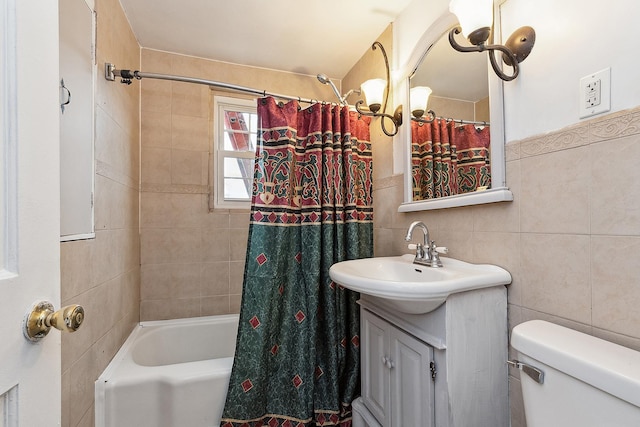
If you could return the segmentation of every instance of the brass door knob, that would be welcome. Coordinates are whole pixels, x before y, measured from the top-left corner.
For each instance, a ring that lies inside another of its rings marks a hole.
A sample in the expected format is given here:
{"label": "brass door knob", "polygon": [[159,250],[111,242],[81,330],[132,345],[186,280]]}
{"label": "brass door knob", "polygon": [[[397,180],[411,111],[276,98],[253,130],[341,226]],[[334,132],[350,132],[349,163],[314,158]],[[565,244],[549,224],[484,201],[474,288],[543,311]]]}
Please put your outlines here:
{"label": "brass door knob", "polygon": [[78,305],[70,305],[55,311],[53,305],[47,301],[42,301],[35,304],[31,310],[26,315],[23,324],[23,331],[26,338],[31,341],[37,342],[46,336],[52,327],[65,332],[74,332],[80,327],[84,319],[84,310],[82,306]]}

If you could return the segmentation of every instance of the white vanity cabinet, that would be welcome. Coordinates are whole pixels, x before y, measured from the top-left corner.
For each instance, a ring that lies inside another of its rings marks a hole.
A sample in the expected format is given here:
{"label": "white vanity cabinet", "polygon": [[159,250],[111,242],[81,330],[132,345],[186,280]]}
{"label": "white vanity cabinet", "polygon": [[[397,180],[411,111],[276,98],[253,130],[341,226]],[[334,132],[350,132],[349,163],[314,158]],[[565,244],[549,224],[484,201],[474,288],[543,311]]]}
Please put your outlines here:
{"label": "white vanity cabinet", "polygon": [[423,314],[404,314],[387,304],[385,299],[362,294],[359,303],[361,307],[362,400],[366,409],[382,427],[509,427],[507,351],[507,310],[506,289],[503,285],[488,288],[452,294],[443,305],[431,312]]}
{"label": "white vanity cabinet", "polygon": [[361,314],[362,335],[364,344],[362,356],[362,394],[365,404],[380,423],[385,426],[420,427],[433,427],[433,382],[431,378],[430,364],[433,360],[433,349],[423,342],[395,327],[383,319],[365,309]]}

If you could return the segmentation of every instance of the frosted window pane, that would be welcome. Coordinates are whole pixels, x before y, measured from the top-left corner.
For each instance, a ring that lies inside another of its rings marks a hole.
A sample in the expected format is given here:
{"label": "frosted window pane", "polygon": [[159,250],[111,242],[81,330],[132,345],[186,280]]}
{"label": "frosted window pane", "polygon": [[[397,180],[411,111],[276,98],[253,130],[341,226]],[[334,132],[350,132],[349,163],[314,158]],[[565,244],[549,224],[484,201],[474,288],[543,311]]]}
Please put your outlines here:
{"label": "frosted window pane", "polygon": [[251,178],[253,170],[253,159],[228,158],[224,158],[224,174],[225,178],[229,177],[240,178]]}
{"label": "frosted window pane", "polygon": [[251,180],[239,178],[225,178],[224,183],[224,196],[225,200],[248,200],[250,196],[251,186]]}

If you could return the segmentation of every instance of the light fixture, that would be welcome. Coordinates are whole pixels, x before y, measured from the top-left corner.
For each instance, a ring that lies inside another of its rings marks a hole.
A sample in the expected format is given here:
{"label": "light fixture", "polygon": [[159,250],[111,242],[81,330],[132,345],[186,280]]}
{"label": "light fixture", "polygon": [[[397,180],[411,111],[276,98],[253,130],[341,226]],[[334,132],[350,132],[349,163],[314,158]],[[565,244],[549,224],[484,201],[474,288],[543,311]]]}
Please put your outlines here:
{"label": "light fixture", "polygon": [[[380,49],[384,58],[386,70],[386,80],[381,78],[368,80],[361,84],[361,89],[366,99],[369,111],[362,110],[360,106],[366,101],[360,100],[355,104],[355,108],[361,115],[376,117],[381,117],[381,127],[386,136],[392,136],[396,135],[402,123],[402,105],[398,106],[393,115],[387,114],[385,110],[389,94],[390,84],[390,70],[387,55],[383,45],[377,41],[372,44],[372,50]],[[390,119],[395,127],[392,132],[387,131],[384,118]],[[378,111],[382,108],[382,112]]]}
{"label": "light fixture", "polygon": [[432,92],[431,88],[424,86],[417,86],[410,89],[410,106],[412,115],[416,118],[421,118],[427,110],[428,100]]}
{"label": "light fixture", "polygon": [[[508,39],[504,45],[492,45],[486,44],[490,34],[493,21],[493,0],[451,0],[449,8],[451,12],[457,16],[460,26],[451,30],[449,34],[449,42],[454,49],[461,52],[479,52],[488,51],[490,62],[494,71],[502,80],[511,81],[519,75],[519,64],[530,54],[535,42],[535,32],[532,27],[526,26],[517,29]],[[513,68],[513,75],[507,75],[499,68],[495,56],[496,49],[501,52],[504,63]],[[461,32],[473,46],[462,46],[455,41],[455,35]]]}

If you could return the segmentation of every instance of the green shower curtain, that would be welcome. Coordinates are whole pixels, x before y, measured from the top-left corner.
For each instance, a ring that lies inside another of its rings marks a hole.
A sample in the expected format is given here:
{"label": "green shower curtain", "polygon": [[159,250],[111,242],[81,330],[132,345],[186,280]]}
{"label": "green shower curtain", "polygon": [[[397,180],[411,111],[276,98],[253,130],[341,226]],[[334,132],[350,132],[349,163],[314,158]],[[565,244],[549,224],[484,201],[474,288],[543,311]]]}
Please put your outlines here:
{"label": "green shower curtain", "polygon": [[351,426],[351,402],[360,393],[359,307],[355,304],[359,295],[332,282],[328,270],[334,262],[372,256],[372,164],[368,117],[360,117],[346,107],[317,104],[303,110],[293,101],[283,105],[269,97],[258,100],[259,127],[250,226],[236,353],[221,427],[292,426]]}

